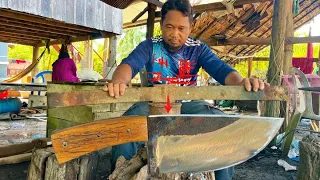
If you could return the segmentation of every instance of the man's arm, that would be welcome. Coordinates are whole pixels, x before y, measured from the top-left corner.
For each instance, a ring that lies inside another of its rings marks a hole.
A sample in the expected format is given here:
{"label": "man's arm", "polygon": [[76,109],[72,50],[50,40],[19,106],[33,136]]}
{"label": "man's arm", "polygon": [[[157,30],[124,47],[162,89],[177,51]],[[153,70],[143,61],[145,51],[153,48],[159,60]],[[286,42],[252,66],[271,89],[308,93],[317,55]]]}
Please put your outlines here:
{"label": "man's arm", "polygon": [[224,62],[217,57],[210,49],[207,45],[203,44],[202,54],[200,56],[200,65],[214,78],[221,84],[224,85],[244,85],[246,89],[246,90],[250,91],[252,90],[254,91],[263,90],[265,86],[269,86],[269,84],[257,79],[253,78],[244,78],[236,71]]}
{"label": "man's arm", "polygon": [[125,59],[122,62],[116,69],[112,77],[112,81],[106,86],[104,88],[105,91],[108,91],[110,96],[117,98],[125,93],[125,88],[126,90],[127,85],[131,80],[140,70],[148,61],[150,58],[150,47],[152,47],[152,43],[151,40],[146,40],[138,45],[136,49],[134,49],[130,55]]}

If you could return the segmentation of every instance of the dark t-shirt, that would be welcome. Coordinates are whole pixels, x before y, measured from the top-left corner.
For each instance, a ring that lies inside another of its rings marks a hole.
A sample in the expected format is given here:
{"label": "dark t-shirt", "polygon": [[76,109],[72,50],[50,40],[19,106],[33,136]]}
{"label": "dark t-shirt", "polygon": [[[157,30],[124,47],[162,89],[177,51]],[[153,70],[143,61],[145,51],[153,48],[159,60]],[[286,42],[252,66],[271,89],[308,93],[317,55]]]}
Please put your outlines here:
{"label": "dark t-shirt", "polygon": [[192,85],[196,85],[198,71],[200,67],[204,68],[209,74],[221,84],[225,85],[225,79],[229,73],[235,71],[235,70],[217,57],[210,49],[207,45],[193,38],[188,38],[186,42],[182,48],[176,52],[170,52],[165,48],[163,38],[160,36],[142,41],[129,56],[122,61],[122,64],[128,64],[132,69],[132,77],[134,77],[141,69],[145,64],[147,70],[149,83],[156,84],[171,84]]}

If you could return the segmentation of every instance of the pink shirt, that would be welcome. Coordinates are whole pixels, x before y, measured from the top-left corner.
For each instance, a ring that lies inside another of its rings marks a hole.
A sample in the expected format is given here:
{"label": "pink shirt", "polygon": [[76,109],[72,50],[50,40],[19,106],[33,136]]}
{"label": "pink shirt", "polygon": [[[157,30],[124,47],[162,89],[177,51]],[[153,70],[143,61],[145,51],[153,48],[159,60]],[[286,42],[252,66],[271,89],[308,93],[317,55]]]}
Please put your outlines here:
{"label": "pink shirt", "polygon": [[53,64],[52,81],[55,82],[79,82],[79,78],[77,77],[76,70],[77,72],[76,66],[73,60],[69,58],[63,58],[58,60],[54,63]]}

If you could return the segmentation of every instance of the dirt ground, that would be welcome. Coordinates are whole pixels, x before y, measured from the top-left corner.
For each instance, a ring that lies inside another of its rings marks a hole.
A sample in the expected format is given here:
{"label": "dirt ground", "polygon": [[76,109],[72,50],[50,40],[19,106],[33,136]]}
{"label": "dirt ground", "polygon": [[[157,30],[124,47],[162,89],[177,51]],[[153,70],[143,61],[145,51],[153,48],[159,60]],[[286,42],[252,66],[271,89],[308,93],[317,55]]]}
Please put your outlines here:
{"label": "dirt ground", "polygon": [[297,171],[290,171],[286,172],[283,167],[278,166],[277,162],[279,159],[283,159],[291,165],[297,166],[298,164],[299,163],[289,160],[291,159],[281,157],[281,152],[272,150],[267,148],[261,152],[257,155],[249,160],[235,167],[235,173],[233,179],[236,180],[291,180],[295,180],[296,178]]}

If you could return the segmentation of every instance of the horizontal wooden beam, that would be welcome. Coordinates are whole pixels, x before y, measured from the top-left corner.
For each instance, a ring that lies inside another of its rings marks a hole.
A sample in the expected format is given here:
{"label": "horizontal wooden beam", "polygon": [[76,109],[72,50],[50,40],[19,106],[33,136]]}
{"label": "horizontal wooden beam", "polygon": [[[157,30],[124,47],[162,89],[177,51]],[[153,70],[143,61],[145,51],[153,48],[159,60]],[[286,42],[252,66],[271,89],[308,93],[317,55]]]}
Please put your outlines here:
{"label": "horizontal wooden beam", "polygon": [[0,42],[11,43],[24,45],[33,46],[37,44],[36,42],[38,41],[33,41],[21,39],[14,38],[8,37],[1,37],[0,35]]}
{"label": "horizontal wooden beam", "polygon": [[0,83],[0,90],[9,90],[26,91],[46,91],[46,85],[42,84],[28,84],[18,83],[20,84],[16,83]]}
{"label": "horizontal wooden beam", "polygon": [[[123,25],[123,29],[125,29],[137,27],[142,26],[147,24],[147,19],[143,19],[145,20],[139,20],[133,23],[132,22],[128,23],[124,23]],[[161,22],[160,21],[161,19],[159,18],[155,18],[155,23]]]}
{"label": "horizontal wooden beam", "polygon": [[[237,45],[269,45],[271,44],[270,40],[271,42],[270,38],[262,38],[244,37],[239,37],[241,38],[220,39],[215,39],[213,38],[203,42],[210,46],[218,46]],[[311,37],[287,37],[285,41],[286,44],[296,44],[311,43],[315,43],[320,42],[320,36],[313,36]]]}
{"label": "horizontal wooden beam", "polygon": [[[251,60],[256,61],[269,61],[269,58],[267,57],[255,57]],[[317,58],[312,58],[314,62],[318,62],[320,60]],[[250,59],[251,58],[246,58],[244,59],[245,61]]]}
{"label": "horizontal wooden beam", "polygon": [[142,0],[145,2],[153,4],[160,8],[162,8],[163,4],[163,3],[158,0]]}
{"label": "horizontal wooden beam", "polygon": [[[76,37],[72,37],[67,39],[59,39],[53,40],[49,42],[49,45],[53,45],[66,43],[66,41],[71,42],[69,43],[74,42],[85,41],[89,40],[93,40],[103,38],[107,38],[112,36],[113,35],[115,34],[111,33],[103,33],[101,34],[96,34],[85,36]],[[36,45],[39,46],[45,46],[46,44],[42,42],[40,42]]]}
{"label": "horizontal wooden beam", "polygon": [[[226,8],[221,2],[217,2],[215,3],[203,4],[194,6],[193,9],[194,13],[200,13],[208,11],[215,11],[226,10]],[[250,4],[260,2],[264,2],[271,1],[273,0],[238,0],[233,4],[235,8],[241,8],[246,4]]]}
{"label": "horizontal wooden beam", "polygon": [[263,91],[255,92],[248,92],[241,86],[221,86],[199,87],[186,87],[188,86],[181,87],[173,85],[163,85],[152,87],[132,88],[128,88],[123,96],[117,99],[110,97],[107,93],[102,90],[82,91],[60,92],[56,92],[56,88],[62,84],[53,84],[49,83],[47,86],[48,106],[49,108],[58,107],[89,105],[100,104],[114,103],[127,102],[141,102],[145,101],[160,102],[167,102],[167,96],[170,96],[171,103],[177,100],[277,100],[286,101],[287,99],[286,90],[282,87],[270,87]]}
{"label": "horizontal wooden beam", "polygon": [[27,22],[13,19],[5,18],[0,18],[0,26],[3,25],[11,27],[18,28],[26,30],[30,30],[47,33],[50,34],[56,34],[62,36],[77,36],[84,35],[87,33],[81,32],[83,33],[79,32],[76,31],[63,28],[58,28],[50,26],[44,26],[40,24]]}

